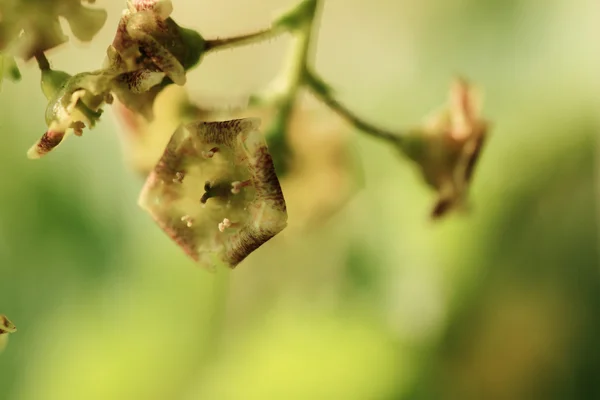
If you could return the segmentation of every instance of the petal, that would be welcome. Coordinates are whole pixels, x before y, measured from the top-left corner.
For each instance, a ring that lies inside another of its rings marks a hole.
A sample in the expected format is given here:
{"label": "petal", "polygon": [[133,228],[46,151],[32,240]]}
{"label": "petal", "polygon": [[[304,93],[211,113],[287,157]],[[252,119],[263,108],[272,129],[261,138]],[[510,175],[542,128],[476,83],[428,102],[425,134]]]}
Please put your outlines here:
{"label": "petal", "polygon": [[151,10],[159,19],[163,20],[167,19],[173,11],[173,6],[171,0],[132,0],[131,2],[134,8],[138,11]]}
{"label": "petal", "polygon": [[64,15],[68,22],[74,36],[81,41],[87,42],[91,41],[104,25],[107,19],[107,11],[100,9],[96,9],[80,6],[68,10]]}
{"label": "petal", "polygon": [[65,131],[53,131],[49,130],[28,150],[27,155],[29,159],[38,159],[45,155],[61,143],[65,135]]}
{"label": "petal", "polygon": [[157,66],[159,70],[163,72],[176,84],[181,86],[185,84],[186,80],[185,70],[183,66],[172,53],[149,34],[138,29],[128,25],[127,30],[131,38],[135,40],[146,56]]}

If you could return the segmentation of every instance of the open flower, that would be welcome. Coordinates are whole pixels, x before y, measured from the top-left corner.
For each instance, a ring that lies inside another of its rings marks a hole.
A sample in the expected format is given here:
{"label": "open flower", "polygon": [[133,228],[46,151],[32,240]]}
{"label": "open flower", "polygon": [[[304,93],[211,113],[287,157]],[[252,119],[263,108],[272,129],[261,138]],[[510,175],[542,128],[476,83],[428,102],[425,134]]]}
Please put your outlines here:
{"label": "open flower", "polygon": [[238,119],[224,122],[196,122],[181,126],[176,130],[159,161],[149,176],[140,197],[139,204],[150,213],[161,228],[194,260],[206,266],[212,266],[220,261],[233,268],[252,252],[285,228],[287,221],[286,205],[274,167],[264,139],[258,130],[259,119]]}
{"label": "open flower", "polygon": [[2,351],[6,345],[8,338],[8,333],[13,333],[17,331],[16,326],[4,315],[0,315],[0,351]]}
{"label": "open flower", "polygon": [[133,0],[128,2],[128,8],[121,17],[113,43],[107,50],[106,66],[121,74],[116,81],[115,93],[121,102],[133,111],[142,114],[148,119],[152,119],[152,104],[161,87],[173,83],[184,86],[186,79],[186,70],[198,63],[204,49],[204,41],[198,33],[178,26],[169,16],[172,11],[171,0]]}
{"label": "open flower", "polygon": [[433,218],[441,217],[454,208],[464,206],[466,197],[476,163],[478,159],[488,131],[488,123],[480,118],[479,104],[474,90],[465,80],[457,79],[451,87],[448,104],[440,111],[434,114],[432,118],[421,128],[413,131],[406,139],[406,144],[402,146],[402,150],[419,165],[423,176],[427,183],[437,191],[438,199],[431,214]]}
{"label": "open flower", "polygon": [[78,136],[82,135],[84,127],[93,128],[102,114],[102,104],[112,102],[112,97],[110,93],[111,84],[115,75],[103,70],[94,72],[82,73],[72,76],[64,72],[47,69],[42,71],[42,88],[49,101],[46,111],[46,122],[49,128],[44,134],[28,152],[28,157],[34,159],[44,155],[60,144],[67,133],[72,130]]}
{"label": "open flower", "polygon": [[0,2],[0,50],[9,48],[11,54],[28,60],[37,53],[41,53],[57,46],[67,41],[59,22],[59,16],[66,19],[75,37],[82,41],[90,41],[104,24],[107,18],[107,14],[104,10],[89,8],[81,3],[94,3],[94,0],[14,0]]}

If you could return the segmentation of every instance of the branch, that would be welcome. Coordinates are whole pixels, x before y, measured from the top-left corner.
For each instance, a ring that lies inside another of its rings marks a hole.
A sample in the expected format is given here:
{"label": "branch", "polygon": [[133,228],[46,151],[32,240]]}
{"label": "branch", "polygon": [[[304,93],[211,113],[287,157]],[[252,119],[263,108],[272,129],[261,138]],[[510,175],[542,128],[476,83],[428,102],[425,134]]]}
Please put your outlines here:
{"label": "branch", "polygon": [[50,68],[50,64],[47,58],[43,52],[36,52],[34,55],[39,67],[42,71],[51,69]]}
{"label": "branch", "polygon": [[219,39],[221,38],[207,40],[205,44],[205,49],[206,53],[218,51],[257,43],[271,39],[285,32],[281,29],[277,29],[272,27],[255,32],[234,37]]}
{"label": "branch", "polygon": [[319,99],[331,109],[346,120],[356,128],[374,137],[397,143],[401,146],[404,140],[402,132],[395,132],[373,124],[360,117],[339,101],[333,94],[333,92],[329,86],[309,68],[307,68],[304,77],[304,83],[313,93]]}

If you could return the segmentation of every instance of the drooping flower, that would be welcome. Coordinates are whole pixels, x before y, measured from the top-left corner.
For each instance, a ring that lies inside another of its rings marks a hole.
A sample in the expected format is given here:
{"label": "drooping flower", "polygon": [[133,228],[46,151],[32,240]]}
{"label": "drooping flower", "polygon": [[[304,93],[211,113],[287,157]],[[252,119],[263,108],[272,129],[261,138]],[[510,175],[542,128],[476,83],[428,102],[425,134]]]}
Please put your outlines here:
{"label": "drooping flower", "polygon": [[66,19],[73,33],[79,40],[87,42],[91,40],[104,24],[107,18],[107,11],[86,7],[82,3],[93,4],[95,0],[15,0],[0,2],[0,50],[8,50],[10,54],[28,60],[38,53],[42,53],[67,41],[67,37],[63,32],[59,22],[59,16]]}
{"label": "drooping flower", "polygon": [[405,140],[401,150],[417,163],[426,182],[438,192],[438,199],[432,211],[432,217],[437,218],[441,217],[451,210],[465,205],[466,197],[476,164],[480,155],[488,130],[488,123],[481,118],[479,102],[474,88],[466,81],[458,78],[453,84],[449,94],[448,104],[440,111],[436,112],[422,128],[414,130]]}
{"label": "drooping flower", "polygon": [[260,123],[258,119],[239,119],[219,122],[196,122],[180,126],[173,135],[161,158],[149,176],[140,197],[139,204],[150,213],[160,227],[193,259],[201,264],[209,267],[221,262],[233,268],[252,252],[285,228],[287,221],[286,205],[274,167],[264,139],[258,130]]}
{"label": "drooping flower", "polygon": [[131,0],[121,18],[112,44],[107,51],[106,67],[120,73],[114,88],[115,94],[126,107],[152,120],[152,105],[156,96],[163,86],[173,83],[184,86],[186,80],[186,71],[200,61],[204,48],[204,40],[197,32],[180,27],[169,16],[172,11],[171,0]]}
{"label": "drooping flower", "polygon": [[46,69],[42,73],[42,89],[49,102],[46,111],[46,121],[48,129],[44,134],[28,152],[28,157],[33,159],[40,158],[61,143],[66,134],[71,131],[79,136],[83,134],[83,127],[93,128],[102,114],[102,107],[104,103],[112,103],[112,98],[110,91],[115,75],[104,70],[82,73],[72,76],[64,72]]}

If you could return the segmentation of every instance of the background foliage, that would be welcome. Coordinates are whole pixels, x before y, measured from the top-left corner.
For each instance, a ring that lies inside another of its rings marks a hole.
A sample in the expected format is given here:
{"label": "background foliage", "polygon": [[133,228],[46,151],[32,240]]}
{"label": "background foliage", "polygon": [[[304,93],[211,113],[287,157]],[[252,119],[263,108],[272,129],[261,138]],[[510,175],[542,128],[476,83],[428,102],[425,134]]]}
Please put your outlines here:
{"label": "background foliage", "polygon": [[[227,272],[212,274],[195,267],[135,204],[143,181],[128,168],[118,126],[108,110],[98,128],[66,142],[54,153],[36,163],[26,160],[25,151],[44,129],[44,98],[38,87],[39,72],[33,62],[22,67],[23,82],[4,83],[0,99],[0,125],[4,139],[0,161],[0,309],[20,328],[0,358],[0,398],[13,399],[442,399],[587,399],[600,397],[600,307],[598,266],[597,169],[600,52],[597,45],[599,4],[592,0],[509,0],[389,1],[327,0],[323,13],[316,66],[351,104],[384,124],[401,127],[416,121],[444,96],[448,80],[459,71],[486,89],[485,114],[495,123],[472,189],[473,212],[432,225],[427,219],[432,197],[411,169],[383,144],[354,134],[352,144],[362,166],[364,188],[329,220],[310,230],[288,229],[255,253],[226,279]],[[232,98],[264,85],[278,68],[284,46],[283,40],[212,56],[188,76],[193,99]],[[198,29],[207,37],[241,33],[268,24],[272,11],[292,2],[231,0],[191,2],[175,1],[174,16],[180,24]],[[123,4],[121,0],[105,0],[109,21],[89,48],[76,43],[50,53],[55,67],[72,73],[100,66]],[[310,187],[294,191],[291,203],[301,204],[314,193]]]}

